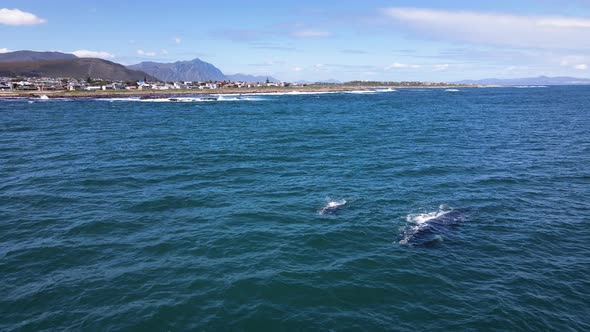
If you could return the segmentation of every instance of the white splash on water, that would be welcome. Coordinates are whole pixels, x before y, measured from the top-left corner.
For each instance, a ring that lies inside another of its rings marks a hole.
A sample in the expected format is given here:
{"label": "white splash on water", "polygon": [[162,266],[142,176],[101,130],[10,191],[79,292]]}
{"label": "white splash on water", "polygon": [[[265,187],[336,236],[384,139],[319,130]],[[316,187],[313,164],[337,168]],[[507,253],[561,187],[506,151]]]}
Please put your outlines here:
{"label": "white splash on water", "polygon": [[[423,229],[429,227],[428,221],[438,218],[447,214],[454,210],[445,204],[442,204],[437,211],[423,213],[409,214],[405,217],[408,224],[404,227],[402,229],[403,238],[398,242],[401,244],[408,244],[409,242],[414,236],[416,234]],[[442,241],[442,237],[436,236],[438,238]]]}
{"label": "white splash on water", "polygon": [[406,217],[407,222],[418,225],[425,223],[433,219],[438,218],[452,211],[452,209],[450,209],[445,205],[441,205],[437,211],[430,212],[426,213],[412,214],[408,214]]}
{"label": "white splash on water", "polygon": [[334,212],[341,207],[347,204],[347,201],[344,199],[341,200],[335,201],[330,201],[318,212],[321,216],[322,215],[329,213]]}

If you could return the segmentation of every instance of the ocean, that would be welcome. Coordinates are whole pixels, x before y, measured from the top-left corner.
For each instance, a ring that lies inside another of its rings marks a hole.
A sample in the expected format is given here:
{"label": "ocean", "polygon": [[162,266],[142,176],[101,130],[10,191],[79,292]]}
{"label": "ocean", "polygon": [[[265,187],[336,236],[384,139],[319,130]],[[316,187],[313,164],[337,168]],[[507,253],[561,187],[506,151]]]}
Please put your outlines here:
{"label": "ocean", "polygon": [[105,99],[0,99],[0,331],[187,331],[383,331],[589,331],[590,321],[590,87],[547,87],[543,88],[401,89],[392,92],[226,96],[217,101]]}

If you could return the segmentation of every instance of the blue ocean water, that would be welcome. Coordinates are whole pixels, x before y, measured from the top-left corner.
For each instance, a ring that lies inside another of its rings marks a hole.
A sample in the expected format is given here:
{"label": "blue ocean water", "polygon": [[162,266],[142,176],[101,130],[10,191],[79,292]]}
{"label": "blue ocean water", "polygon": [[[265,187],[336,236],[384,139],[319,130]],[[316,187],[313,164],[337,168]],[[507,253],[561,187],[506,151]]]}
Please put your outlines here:
{"label": "blue ocean water", "polygon": [[[590,331],[590,87],[553,87],[531,89],[503,88],[446,90],[440,89],[404,89],[396,92],[365,94],[262,95],[212,102],[149,102],[134,100],[43,100],[17,99],[0,101],[0,331],[111,330],[164,331],[196,330],[213,331],[347,330],[446,331]],[[330,202],[347,203],[320,214]],[[458,216],[447,224],[444,216]]]}

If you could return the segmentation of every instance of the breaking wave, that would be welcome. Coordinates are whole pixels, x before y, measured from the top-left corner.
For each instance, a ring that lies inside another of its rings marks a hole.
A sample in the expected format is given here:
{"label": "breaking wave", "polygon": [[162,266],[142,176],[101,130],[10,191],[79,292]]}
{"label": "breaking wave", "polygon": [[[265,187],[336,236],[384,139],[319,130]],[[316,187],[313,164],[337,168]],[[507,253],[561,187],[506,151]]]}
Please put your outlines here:
{"label": "breaking wave", "polygon": [[398,90],[391,88],[378,88],[373,91],[381,93],[390,92],[395,92]]}
{"label": "breaking wave", "polygon": [[163,103],[173,102],[176,103],[184,103],[207,102],[216,102],[239,101],[261,101],[265,99],[249,96],[220,95],[219,95],[215,96],[195,97],[177,97],[155,98],[140,98],[136,97],[122,98],[96,98],[95,100],[99,101],[116,102],[140,102]]}
{"label": "breaking wave", "polygon": [[346,91],[343,93],[352,94],[372,94],[377,92],[373,90],[355,90],[353,91]]}
{"label": "breaking wave", "polygon": [[244,94],[250,96],[261,95],[276,96],[305,95],[315,95],[328,94],[332,94],[341,93],[338,91],[292,91],[288,92],[256,92]]}

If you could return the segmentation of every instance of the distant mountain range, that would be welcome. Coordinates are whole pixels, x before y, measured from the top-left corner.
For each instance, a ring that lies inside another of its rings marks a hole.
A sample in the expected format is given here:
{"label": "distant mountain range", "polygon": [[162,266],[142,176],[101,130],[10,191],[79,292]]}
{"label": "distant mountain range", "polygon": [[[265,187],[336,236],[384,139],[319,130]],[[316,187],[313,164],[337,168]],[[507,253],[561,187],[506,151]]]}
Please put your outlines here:
{"label": "distant mountain range", "polygon": [[266,82],[267,79],[271,82],[277,83],[281,81],[271,76],[258,76],[242,74],[238,73],[238,74],[229,75],[225,75],[228,80],[232,81],[249,82],[249,83]]}
{"label": "distant mountain range", "polygon": [[494,78],[478,80],[465,80],[454,82],[461,84],[468,84],[491,85],[511,86],[520,85],[590,85],[590,79],[584,78],[562,77],[554,77],[541,76],[537,77],[524,78],[506,79],[500,79]]}
{"label": "distant mountain range", "polygon": [[329,79],[325,80],[313,81],[301,80],[297,81],[294,83],[305,84],[325,83],[328,84],[341,84],[342,82],[338,80],[332,79]]}
{"label": "distant mountain range", "polygon": [[41,61],[53,60],[68,59],[74,59],[78,57],[74,55],[66,53],[56,52],[39,52],[23,50],[24,51],[17,51],[4,53],[0,53],[0,62],[18,62]]}
{"label": "distant mountain range", "polygon": [[180,61],[172,63],[142,62],[138,64],[129,66],[127,67],[130,69],[143,71],[163,81],[206,81],[210,80],[215,81],[222,81],[226,79],[226,76],[217,68],[211,64],[203,61],[198,58],[190,61]]}
{"label": "distant mountain range", "polygon": [[0,53],[0,76],[28,76],[37,77],[42,76],[84,78],[99,78],[109,80],[142,80],[146,78],[153,80],[158,79],[164,81],[225,81],[265,82],[268,78],[270,82],[280,82],[276,78],[264,76],[256,76],[243,74],[227,75],[213,65],[198,59],[187,61],[180,61],[172,63],[144,62],[126,67],[110,61],[96,58],[79,58],[72,54],[57,52],[14,51],[14,52]]}
{"label": "distant mountain range", "polygon": [[220,69],[209,63],[197,58],[189,61],[182,61],[171,63],[143,62],[133,65],[127,67],[131,69],[143,71],[163,81],[224,81],[265,82],[267,78],[272,82],[279,82],[279,80],[269,76],[256,76],[243,74],[225,75]]}
{"label": "distant mountain range", "polygon": [[98,78],[108,80],[135,81],[154,78],[143,72],[129,69],[122,65],[106,60],[94,58],[75,58],[71,59],[65,59],[38,61],[4,62],[0,62],[0,76],[7,76],[12,77],[16,76],[35,77],[69,77],[81,79],[92,78]]}
{"label": "distant mountain range", "polygon": [[[158,79],[164,81],[224,81],[265,82],[267,79],[272,82],[280,82],[276,78],[269,76],[257,76],[242,74],[227,75],[213,65],[197,58],[189,61],[180,61],[172,63],[144,62],[126,67],[120,64],[97,58],[79,58],[72,54],[59,52],[38,52],[25,50],[4,53],[0,53],[0,76],[25,76],[40,77],[38,76],[85,78],[99,78],[107,80],[119,80],[128,81],[148,79],[153,80]],[[461,80],[453,83],[468,84],[511,86],[520,85],[590,85],[590,78],[556,77],[539,76],[526,78],[503,79],[493,78],[477,80]],[[314,82],[308,81],[299,81],[296,83],[342,83],[338,80],[331,79]]]}

